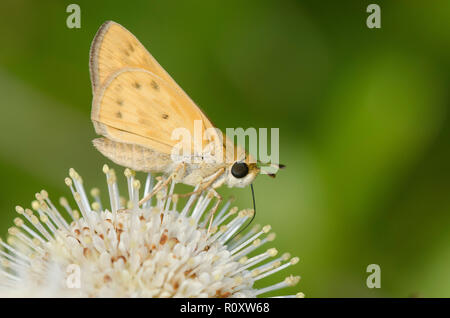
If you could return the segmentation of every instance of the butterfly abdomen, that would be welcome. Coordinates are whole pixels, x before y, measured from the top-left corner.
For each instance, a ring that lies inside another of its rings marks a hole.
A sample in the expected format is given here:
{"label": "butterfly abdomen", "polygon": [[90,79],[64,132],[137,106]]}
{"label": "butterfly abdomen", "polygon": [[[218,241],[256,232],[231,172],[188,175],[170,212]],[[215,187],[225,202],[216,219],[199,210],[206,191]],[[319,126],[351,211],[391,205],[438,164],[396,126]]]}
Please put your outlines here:
{"label": "butterfly abdomen", "polygon": [[108,158],[118,165],[125,166],[137,171],[150,172],[164,172],[169,168],[167,164],[171,162],[169,155],[163,154],[141,146],[137,145],[118,142],[113,141],[107,138],[97,138],[92,141],[95,148]]}

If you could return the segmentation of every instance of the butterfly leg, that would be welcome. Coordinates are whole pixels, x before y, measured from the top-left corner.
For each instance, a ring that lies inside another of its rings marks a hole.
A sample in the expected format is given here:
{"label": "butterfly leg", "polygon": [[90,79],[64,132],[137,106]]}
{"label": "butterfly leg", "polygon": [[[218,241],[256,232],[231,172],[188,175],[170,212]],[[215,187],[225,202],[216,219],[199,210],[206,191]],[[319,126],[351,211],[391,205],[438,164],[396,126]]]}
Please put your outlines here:
{"label": "butterfly leg", "polygon": [[207,181],[201,184],[200,185],[198,189],[192,192],[187,193],[179,195],[179,197],[183,197],[190,196],[195,194],[199,194],[205,190],[209,187],[225,172],[225,168],[222,168],[213,174],[214,175],[209,176]]}
{"label": "butterfly leg", "polygon": [[209,214],[209,222],[208,229],[207,233],[209,234],[211,229],[212,224],[215,212],[216,212],[220,204],[223,200],[222,196],[214,189],[212,189],[211,188],[210,193],[217,198],[217,200],[215,204],[212,208]]}
{"label": "butterfly leg", "polygon": [[182,172],[184,169],[185,163],[180,163],[177,167],[172,174],[170,174],[168,178],[164,180],[159,180],[158,182],[150,193],[145,196],[144,198],[139,201],[139,205],[141,205],[149,200],[158,192],[164,187],[168,185],[172,180],[176,178],[179,171],[183,168]]}

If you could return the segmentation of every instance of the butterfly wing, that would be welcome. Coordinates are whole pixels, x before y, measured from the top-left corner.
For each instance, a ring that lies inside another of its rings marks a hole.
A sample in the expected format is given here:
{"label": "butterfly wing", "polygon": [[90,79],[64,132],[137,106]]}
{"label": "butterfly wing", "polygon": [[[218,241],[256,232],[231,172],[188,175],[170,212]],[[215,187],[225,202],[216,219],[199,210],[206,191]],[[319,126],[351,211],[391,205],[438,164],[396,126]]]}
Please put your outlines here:
{"label": "butterfly wing", "polygon": [[[147,70],[138,68],[124,68],[115,72],[105,80],[102,88],[98,89],[94,98],[91,116],[97,133],[117,142],[135,144],[155,150],[162,153],[170,154],[172,149],[179,141],[171,138],[174,129],[183,128],[189,130],[190,136],[194,136],[195,121],[203,123],[201,114],[197,109],[190,107],[190,104],[162,79]],[[201,131],[197,132],[203,134],[204,126],[200,126]]]}
{"label": "butterfly wing", "polygon": [[97,88],[102,86],[107,78],[114,72],[122,68],[129,67],[133,67],[146,69],[168,82],[173,82],[169,75],[158,63],[133,34],[119,24],[112,21],[106,21],[99,29],[91,45],[90,58],[90,67],[91,79],[94,92]]}
{"label": "butterfly wing", "polygon": [[134,35],[118,23],[111,21],[106,21],[99,29],[92,43],[90,53],[90,70],[93,93],[104,84],[107,78],[113,73],[123,68],[141,68],[151,72],[160,78],[175,91],[179,94],[179,98],[185,99],[184,103],[201,114],[202,119],[206,128],[215,127],[200,109],[181,88],[146,49]]}
{"label": "butterfly wing", "polygon": [[171,140],[171,134],[174,128],[185,127],[193,134],[194,120],[200,120],[202,124],[202,134],[205,129],[214,127],[212,123],[200,109],[178,85],[136,38],[135,36],[122,26],[109,20],[101,26],[95,37],[91,46],[90,59],[90,70],[94,99],[92,111],[92,118],[97,133],[109,138],[114,141],[143,146],[166,154],[170,153],[177,140]]}

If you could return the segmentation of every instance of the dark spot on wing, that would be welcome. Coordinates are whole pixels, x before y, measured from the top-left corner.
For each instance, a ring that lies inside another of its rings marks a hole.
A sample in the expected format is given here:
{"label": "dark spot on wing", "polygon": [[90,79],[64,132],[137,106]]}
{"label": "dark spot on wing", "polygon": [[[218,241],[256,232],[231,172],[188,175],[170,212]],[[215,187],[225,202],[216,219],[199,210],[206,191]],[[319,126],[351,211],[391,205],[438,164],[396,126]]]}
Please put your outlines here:
{"label": "dark spot on wing", "polygon": [[133,44],[129,43],[129,50],[132,52],[134,52],[134,48]]}
{"label": "dark spot on wing", "polygon": [[126,51],[128,50],[123,50],[124,54],[128,57],[130,56],[130,52]]}
{"label": "dark spot on wing", "polygon": [[152,88],[158,91],[159,91],[159,85],[153,80],[152,79],[151,84]]}
{"label": "dark spot on wing", "polygon": [[148,64],[152,64],[150,60],[147,55],[143,54],[145,55],[142,55],[142,59],[144,62]]}
{"label": "dark spot on wing", "polygon": [[164,119],[168,119],[169,117],[169,115],[167,114],[163,114],[162,117]]}
{"label": "dark spot on wing", "polygon": [[122,114],[120,111],[116,113],[116,117],[118,118],[122,118]]}
{"label": "dark spot on wing", "polygon": [[119,99],[115,102],[120,106],[123,106],[123,100]]}
{"label": "dark spot on wing", "polygon": [[136,81],[133,85],[136,89],[140,89],[141,87],[141,85],[137,82]]}

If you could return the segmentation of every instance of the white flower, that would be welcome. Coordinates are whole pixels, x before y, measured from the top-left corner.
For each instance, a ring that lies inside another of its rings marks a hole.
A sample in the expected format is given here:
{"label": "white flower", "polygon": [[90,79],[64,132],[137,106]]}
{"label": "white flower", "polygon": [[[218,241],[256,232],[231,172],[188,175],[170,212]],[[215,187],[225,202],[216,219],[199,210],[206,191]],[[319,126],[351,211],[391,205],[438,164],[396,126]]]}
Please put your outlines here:
{"label": "white flower", "polygon": [[[45,190],[37,194],[31,210],[17,206],[16,211],[23,217],[14,219],[15,226],[10,228],[7,242],[0,240],[0,296],[7,297],[254,297],[295,284],[299,281],[299,277],[290,276],[278,284],[259,289],[253,287],[255,282],[298,262],[298,257],[290,258],[289,253],[276,258],[277,250],[270,248],[259,254],[249,256],[257,248],[274,239],[275,234],[270,232],[270,226],[254,227],[245,234],[234,237],[253,215],[253,211],[230,208],[230,199],[215,215],[209,232],[208,228],[210,220],[208,207],[214,197],[208,194],[191,195],[182,209],[177,211],[178,196],[173,194],[174,184],[156,193],[156,200],[150,200],[139,206],[140,183],[131,170],[126,169],[129,196],[128,201],[120,197],[115,173],[105,165],[109,196],[108,208],[101,202],[98,188],[91,190],[92,202],[88,199],[81,178],[75,170],[70,170],[70,177],[65,180],[71,191],[77,205],[77,209],[72,208],[64,197],[59,200],[61,205],[70,218],[69,223],[53,204]],[[149,175],[146,180],[143,197],[151,192],[153,178]],[[303,293],[298,293],[287,297],[302,297]]]}

